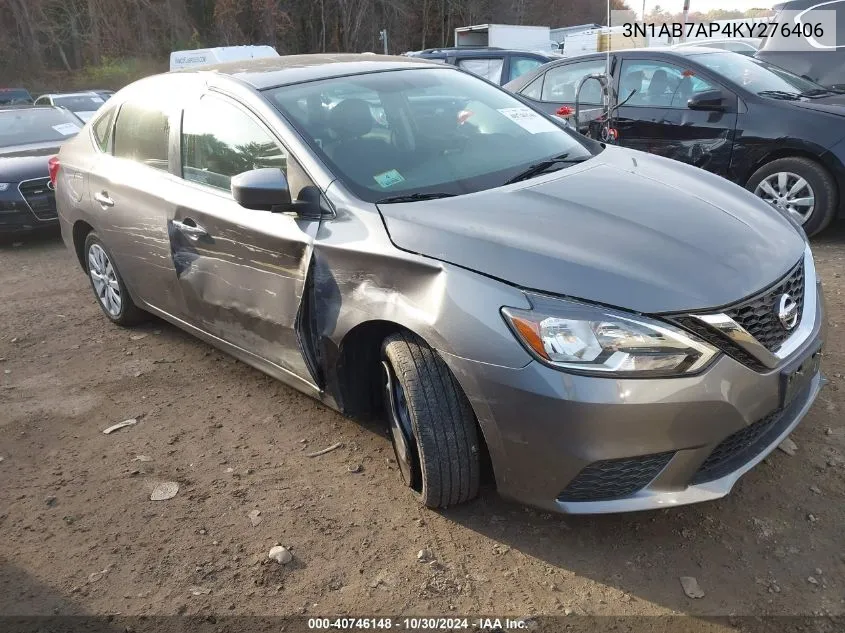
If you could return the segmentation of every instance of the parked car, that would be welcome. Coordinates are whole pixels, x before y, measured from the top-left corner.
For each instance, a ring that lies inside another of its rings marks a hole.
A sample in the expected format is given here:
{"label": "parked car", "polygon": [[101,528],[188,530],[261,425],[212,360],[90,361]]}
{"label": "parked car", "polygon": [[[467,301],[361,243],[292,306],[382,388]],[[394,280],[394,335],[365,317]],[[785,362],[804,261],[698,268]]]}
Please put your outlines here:
{"label": "parked car", "polygon": [[55,107],[37,107],[29,106],[0,107],[0,235],[14,234],[47,228],[57,228],[57,219],[54,193],[50,186],[48,162],[64,142],[75,135],[83,126],[82,121],[66,110]]}
{"label": "parked car", "polygon": [[0,88],[0,106],[16,105],[23,104],[31,104],[33,101],[32,97],[26,89],[20,88]]}
{"label": "parked car", "polygon": [[[549,510],[584,513],[660,508],[721,497],[794,429],[816,398],[822,382],[818,364],[825,320],[812,255],[799,226],[757,197],[724,179],[678,162],[591,141],[471,73],[396,56],[310,55],[217,66],[213,72],[182,72],[146,78],[119,92],[90,124],[90,129],[61,148],[56,185],[63,239],[86,273],[105,316],[117,325],[131,325],[149,311],[353,418],[384,413],[402,477],[426,506],[440,508],[475,497],[487,454],[500,493]],[[447,113],[424,98],[438,95],[463,102],[460,111]],[[385,112],[384,125],[373,119],[373,101]],[[340,94],[349,94],[327,112],[321,105]]]}
{"label": "parked car", "polygon": [[[777,29],[772,32],[772,36],[765,39],[755,56],[759,59],[771,63],[828,88],[845,90],[845,0],[791,0],[775,6],[776,14],[772,20],[779,24],[787,24],[791,29],[795,28],[794,18],[798,18],[801,23],[812,25],[827,25],[827,19],[822,19],[820,12],[832,12],[836,19],[835,43],[829,36],[823,36],[821,41],[813,42],[809,40],[798,43],[793,35],[785,35],[783,30]],[[831,46],[835,44],[835,48],[821,48]]]}
{"label": "parked car", "polygon": [[409,53],[407,55],[435,62],[453,65],[482,77],[494,83],[501,85],[513,80],[538,67],[555,59],[560,59],[561,55],[550,52],[546,53],[524,51],[520,50],[507,50],[493,47],[473,48],[456,47],[454,48],[438,48]]}
{"label": "parked car", "polygon": [[36,105],[49,105],[62,107],[68,109],[84,121],[87,122],[103,104],[107,100],[95,91],[89,91],[87,92],[52,94],[47,94],[38,97],[35,102]]}
{"label": "parked car", "polygon": [[676,44],[673,48],[703,47],[713,49],[725,50],[748,56],[754,56],[761,44],[762,38],[746,38],[712,39],[708,38]]}
{"label": "parked car", "polygon": [[[620,145],[657,154],[704,168],[748,188],[763,199],[787,211],[811,235],[822,230],[845,210],[840,192],[845,191],[845,95],[827,89],[763,61],[723,51],[692,47],[684,49],[641,49],[615,52],[611,57],[611,72],[620,107],[614,121]],[[551,114],[563,106],[574,106],[575,88],[585,75],[605,72],[606,56],[602,54],[554,62],[505,86]],[[588,117],[603,113],[602,94],[596,81],[585,82],[580,101],[586,104]]]}

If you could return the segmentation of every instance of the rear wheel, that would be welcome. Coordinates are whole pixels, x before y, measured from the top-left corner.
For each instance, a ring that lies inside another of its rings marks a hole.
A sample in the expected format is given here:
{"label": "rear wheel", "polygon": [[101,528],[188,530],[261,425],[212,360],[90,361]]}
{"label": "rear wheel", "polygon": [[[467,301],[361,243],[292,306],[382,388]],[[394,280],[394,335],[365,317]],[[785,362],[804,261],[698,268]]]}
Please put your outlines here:
{"label": "rear wheel", "polygon": [[396,457],[404,481],[417,495],[421,503],[431,508],[445,507],[465,502],[477,496],[480,476],[479,443],[475,420],[470,404],[446,365],[436,352],[413,334],[399,333],[386,338],[382,347],[382,364],[385,408]]}
{"label": "rear wheel", "polygon": [[826,228],[837,214],[838,198],[834,180],[820,164],[808,158],[789,157],[775,160],[765,165],[755,172],[745,186],[759,197],[790,216],[803,227],[807,235],[814,235]]}
{"label": "rear wheel", "polygon": [[143,320],[144,313],[135,305],[130,296],[109,252],[99,238],[96,233],[92,232],[87,235],[85,242],[85,266],[99,306],[110,320],[118,325],[125,326],[133,325]]}

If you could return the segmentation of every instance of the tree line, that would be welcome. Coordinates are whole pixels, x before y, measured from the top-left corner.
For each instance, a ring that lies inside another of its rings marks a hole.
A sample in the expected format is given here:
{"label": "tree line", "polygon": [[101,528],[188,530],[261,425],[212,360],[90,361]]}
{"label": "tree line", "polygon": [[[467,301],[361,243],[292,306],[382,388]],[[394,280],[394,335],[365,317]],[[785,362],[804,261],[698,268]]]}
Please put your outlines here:
{"label": "tree line", "polygon": [[[390,54],[452,44],[455,26],[495,23],[560,26],[587,23],[606,23],[606,2],[597,0],[0,0],[0,80],[53,71],[74,72],[118,59],[139,58],[158,60],[165,66],[171,50],[245,44],[270,44],[282,54],[383,51],[378,32],[387,29]],[[613,10],[627,8],[623,0],[611,0]]]}

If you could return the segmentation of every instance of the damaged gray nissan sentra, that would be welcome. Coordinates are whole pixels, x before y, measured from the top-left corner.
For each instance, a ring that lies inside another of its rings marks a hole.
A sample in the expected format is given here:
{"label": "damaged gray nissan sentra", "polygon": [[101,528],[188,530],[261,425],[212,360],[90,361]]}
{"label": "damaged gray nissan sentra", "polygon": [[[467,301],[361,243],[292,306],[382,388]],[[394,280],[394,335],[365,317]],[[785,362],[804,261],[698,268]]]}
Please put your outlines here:
{"label": "damaged gray nissan sentra", "polygon": [[383,413],[404,481],[427,507],[444,507],[474,498],[487,463],[500,494],[535,506],[569,513],[601,513],[664,507],[718,498],[784,439],[807,413],[822,384],[823,301],[809,246],[800,228],[750,192],[707,172],[671,160],[592,142],[488,82],[454,68],[388,56],[316,55],[251,61],[146,78],[119,92],[60,154],[56,188],[63,238],[87,274],[104,315],[121,326],[135,323],[145,312],[157,315],[353,418]]}

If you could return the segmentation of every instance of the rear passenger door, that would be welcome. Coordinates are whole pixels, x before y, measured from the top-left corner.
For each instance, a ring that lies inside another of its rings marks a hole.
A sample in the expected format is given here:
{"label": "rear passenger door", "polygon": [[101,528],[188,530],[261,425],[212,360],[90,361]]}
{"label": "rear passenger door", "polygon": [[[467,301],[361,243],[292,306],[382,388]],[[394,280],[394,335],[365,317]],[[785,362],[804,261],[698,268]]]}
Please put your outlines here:
{"label": "rear passenger door", "polygon": [[235,175],[257,168],[277,168],[286,173],[293,199],[315,192],[313,183],[272,132],[253,112],[229,97],[210,92],[185,107],[181,122],[179,172],[185,180],[174,198],[175,213],[168,232],[168,244],[190,323],[202,330],[274,365],[313,386],[315,381],[297,337],[297,322],[319,219],[302,219],[291,214],[252,210],[241,207],[231,195],[230,182]]}
{"label": "rear passenger door", "polygon": [[177,111],[176,104],[154,90],[149,97],[130,99],[118,107],[109,108],[93,122],[91,129],[99,152],[88,179],[89,201],[96,228],[116,261],[133,299],[174,316],[183,315],[181,297],[168,247],[167,228],[174,210],[172,198],[180,183],[170,171],[172,157],[169,150],[173,138],[173,121]]}

